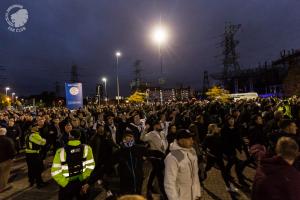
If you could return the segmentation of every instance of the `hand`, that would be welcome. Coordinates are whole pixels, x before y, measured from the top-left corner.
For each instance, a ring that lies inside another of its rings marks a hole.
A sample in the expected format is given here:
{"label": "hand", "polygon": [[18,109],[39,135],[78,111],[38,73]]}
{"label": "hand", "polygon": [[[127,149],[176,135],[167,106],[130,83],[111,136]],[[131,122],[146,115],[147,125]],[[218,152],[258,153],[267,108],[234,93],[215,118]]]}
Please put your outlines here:
{"label": "hand", "polygon": [[82,193],[86,194],[89,188],[89,184],[86,184],[82,186],[81,191]]}

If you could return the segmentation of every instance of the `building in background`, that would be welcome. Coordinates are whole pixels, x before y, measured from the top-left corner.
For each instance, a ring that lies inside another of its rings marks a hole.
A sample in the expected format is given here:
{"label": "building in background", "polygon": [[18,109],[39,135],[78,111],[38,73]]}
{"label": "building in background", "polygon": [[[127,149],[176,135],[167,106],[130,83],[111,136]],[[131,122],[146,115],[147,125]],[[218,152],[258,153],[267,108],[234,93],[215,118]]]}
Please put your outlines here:
{"label": "building in background", "polygon": [[158,87],[149,87],[146,92],[148,93],[148,101],[151,102],[160,102],[161,100],[161,95],[163,99],[163,102],[178,101],[185,101],[189,100],[195,96],[194,91],[190,87],[180,88],[165,88],[161,89]]}
{"label": "building in background", "polygon": [[224,77],[223,73],[217,73],[212,75],[212,79],[218,80],[222,83],[226,78],[226,89],[233,93],[256,92],[259,94],[269,94],[275,96],[289,96],[293,94],[300,94],[300,84],[298,83],[300,79],[300,50],[295,50],[287,51],[283,50],[280,55],[280,58],[276,60],[269,63],[265,61],[264,65],[259,64],[259,66],[255,68],[241,69],[232,72],[228,74]]}

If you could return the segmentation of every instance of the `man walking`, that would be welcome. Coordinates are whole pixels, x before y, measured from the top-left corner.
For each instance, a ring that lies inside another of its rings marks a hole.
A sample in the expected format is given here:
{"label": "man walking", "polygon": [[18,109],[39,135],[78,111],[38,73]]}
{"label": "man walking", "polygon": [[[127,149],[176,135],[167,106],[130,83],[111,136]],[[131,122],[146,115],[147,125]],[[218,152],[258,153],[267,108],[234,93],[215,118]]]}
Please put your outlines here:
{"label": "man walking", "polygon": [[201,195],[200,184],[198,173],[198,165],[196,152],[193,148],[193,135],[187,130],[182,129],[177,132],[177,139],[171,144],[170,148],[170,152],[167,156],[165,160],[165,174],[164,181],[165,191],[167,195],[169,200],[196,200],[200,199]]}

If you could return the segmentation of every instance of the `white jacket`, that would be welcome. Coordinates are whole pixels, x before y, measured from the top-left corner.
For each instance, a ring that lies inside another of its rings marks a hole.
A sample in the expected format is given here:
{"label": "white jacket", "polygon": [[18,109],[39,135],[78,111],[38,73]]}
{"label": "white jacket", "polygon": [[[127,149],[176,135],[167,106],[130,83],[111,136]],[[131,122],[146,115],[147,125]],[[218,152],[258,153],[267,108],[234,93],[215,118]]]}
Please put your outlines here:
{"label": "white jacket", "polygon": [[183,148],[179,146],[176,140],[170,145],[170,152],[165,159],[165,172],[164,183],[165,191],[167,195],[169,200],[194,200],[199,197],[201,197],[200,181],[198,175],[198,169],[197,156],[195,151],[193,148],[189,149]]}
{"label": "white jacket", "polygon": [[163,152],[164,154],[167,149],[168,145],[167,139],[162,131],[160,132],[154,130],[148,133],[142,133],[142,134],[140,138],[142,141],[147,142],[149,143],[151,151],[152,150],[157,150]]}

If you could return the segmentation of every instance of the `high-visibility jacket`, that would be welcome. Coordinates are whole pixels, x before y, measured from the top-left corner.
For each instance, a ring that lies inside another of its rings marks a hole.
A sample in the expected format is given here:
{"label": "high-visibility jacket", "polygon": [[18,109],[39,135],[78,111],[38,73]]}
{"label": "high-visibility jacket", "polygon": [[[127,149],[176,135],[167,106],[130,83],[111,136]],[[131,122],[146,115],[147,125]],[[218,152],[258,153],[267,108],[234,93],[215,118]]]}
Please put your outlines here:
{"label": "high-visibility jacket", "polygon": [[46,143],[46,140],[40,136],[39,132],[32,132],[32,133],[26,136],[26,147],[25,152],[27,153],[38,154],[40,151],[42,145],[43,147]]}
{"label": "high-visibility jacket", "polygon": [[[67,154],[65,148],[61,148],[57,150],[55,155],[51,169],[51,174],[53,178],[60,186],[64,187],[71,181],[77,180],[82,181],[86,179],[90,176],[92,172],[95,167],[95,164],[91,147],[87,145],[83,145],[83,149],[82,168],[82,173],[78,175],[74,176],[70,176],[69,172],[69,168],[71,163],[68,163],[67,156]],[[80,146],[81,144],[79,140],[73,140],[68,142],[67,146]]]}
{"label": "high-visibility jacket", "polygon": [[290,105],[285,104],[287,105],[283,105],[279,107],[278,106],[278,110],[283,112],[284,115],[290,117],[288,118],[292,118],[291,108]]}

